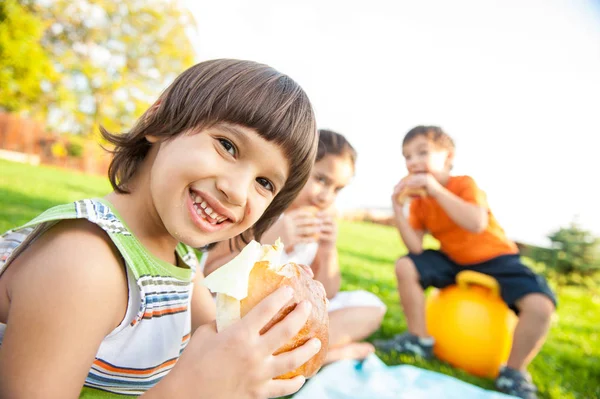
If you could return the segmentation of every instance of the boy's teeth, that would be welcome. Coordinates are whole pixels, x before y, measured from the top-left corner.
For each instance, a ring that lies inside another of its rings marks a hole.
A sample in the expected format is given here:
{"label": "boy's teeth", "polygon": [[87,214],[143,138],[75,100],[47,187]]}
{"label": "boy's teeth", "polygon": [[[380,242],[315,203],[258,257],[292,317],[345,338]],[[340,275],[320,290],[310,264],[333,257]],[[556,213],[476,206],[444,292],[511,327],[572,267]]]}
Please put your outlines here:
{"label": "boy's teeth", "polygon": [[211,209],[208,205],[206,201],[199,202],[203,199],[199,196],[193,193],[192,197],[194,201],[193,205],[198,215],[205,219],[209,216],[210,217],[209,222],[212,224],[220,223],[226,220],[227,218],[218,214]]}

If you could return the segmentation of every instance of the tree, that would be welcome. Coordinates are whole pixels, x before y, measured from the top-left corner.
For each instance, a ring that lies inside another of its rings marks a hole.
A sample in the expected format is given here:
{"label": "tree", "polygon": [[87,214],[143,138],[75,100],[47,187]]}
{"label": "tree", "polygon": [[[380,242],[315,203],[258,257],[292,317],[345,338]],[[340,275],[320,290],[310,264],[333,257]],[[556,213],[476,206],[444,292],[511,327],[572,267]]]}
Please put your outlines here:
{"label": "tree", "polygon": [[62,78],[53,84],[52,91],[64,88],[73,94],[72,98],[51,102],[50,123],[55,129],[88,135],[96,131],[100,124],[112,131],[122,131],[128,129],[135,118],[145,110],[167,84],[194,62],[194,52],[188,31],[195,27],[191,14],[175,0],[128,0],[116,2],[109,0],[62,0],[44,1],[32,0],[27,3],[48,25],[41,42],[49,53],[56,70],[60,72]]}
{"label": "tree", "polygon": [[15,0],[1,0],[0,5],[0,108],[15,112],[34,109],[43,93],[43,83],[49,84],[56,76],[49,59],[40,42],[44,31],[44,26],[42,20],[33,14]]}
{"label": "tree", "polygon": [[552,242],[556,252],[556,257],[555,266],[558,272],[564,273],[579,272],[583,274],[588,274],[600,270],[600,239],[592,235],[592,233],[581,228],[575,220],[567,227],[562,227],[548,236]]}

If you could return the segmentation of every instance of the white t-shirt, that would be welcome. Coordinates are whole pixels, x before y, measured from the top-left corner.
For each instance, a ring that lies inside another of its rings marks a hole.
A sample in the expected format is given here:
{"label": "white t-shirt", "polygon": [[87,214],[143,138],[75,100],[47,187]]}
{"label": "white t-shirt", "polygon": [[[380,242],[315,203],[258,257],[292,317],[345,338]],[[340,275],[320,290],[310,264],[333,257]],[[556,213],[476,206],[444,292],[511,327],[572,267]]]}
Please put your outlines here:
{"label": "white t-shirt", "polygon": [[285,263],[291,262],[308,266],[311,266],[316,256],[318,249],[318,242],[312,242],[310,243],[303,243],[295,245],[293,251],[289,253],[285,252],[285,250],[281,260]]}

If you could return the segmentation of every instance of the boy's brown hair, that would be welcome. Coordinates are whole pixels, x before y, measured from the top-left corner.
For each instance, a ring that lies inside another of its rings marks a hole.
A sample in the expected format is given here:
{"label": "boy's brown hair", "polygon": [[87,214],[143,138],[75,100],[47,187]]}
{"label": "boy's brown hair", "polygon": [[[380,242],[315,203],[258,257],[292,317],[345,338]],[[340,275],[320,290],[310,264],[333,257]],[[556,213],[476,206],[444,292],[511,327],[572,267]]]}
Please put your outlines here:
{"label": "boy's brown hair", "polygon": [[[116,147],[112,151],[114,156],[109,168],[109,178],[115,191],[129,194],[128,184],[147,155],[152,145],[145,139],[149,134],[168,141],[185,132],[193,131],[197,132],[223,122],[241,125],[256,130],[261,137],[280,146],[289,162],[290,174],[284,186],[262,216],[246,234],[257,239],[271,225],[296,197],[308,179],[317,151],[317,134],[314,112],[306,94],[298,84],[289,77],[266,65],[250,61],[226,59],[218,59],[200,63],[186,70],[162,93],[157,102],[142,115],[131,130],[123,134],[113,134],[101,128],[102,136]],[[242,239],[247,242],[243,234]]]}
{"label": "boy's brown hair", "polygon": [[455,146],[454,142],[450,136],[446,133],[438,126],[429,126],[419,125],[410,130],[405,136],[402,143],[403,147],[415,138],[419,136],[423,136],[429,141],[434,144],[437,148],[445,150],[452,152],[455,150]]}
{"label": "boy's brown hair", "polygon": [[334,155],[342,157],[347,157],[351,162],[354,168],[357,156],[356,151],[346,138],[342,135],[333,131],[325,129],[319,129],[319,140],[316,161],[319,161],[327,155]]}

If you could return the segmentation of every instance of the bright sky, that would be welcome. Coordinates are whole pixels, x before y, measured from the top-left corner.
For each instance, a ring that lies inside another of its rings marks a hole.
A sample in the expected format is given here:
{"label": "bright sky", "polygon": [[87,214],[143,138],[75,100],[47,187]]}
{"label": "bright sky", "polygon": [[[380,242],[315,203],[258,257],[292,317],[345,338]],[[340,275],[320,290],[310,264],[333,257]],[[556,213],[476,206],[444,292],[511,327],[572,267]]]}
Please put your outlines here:
{"label": "bright sky", "polygon": [[411,128],[420,124],[439,125],[456,140],[457,150],[454,173],[472,175],[487,194],[492,209],[511,238],[539,244],[547,244],[546,235],[559,226],[568,224],[577,214],[582,225],[600,235],[600,195],[598,189],[600,134],[600,4],[591,0],[506,0],[410,1],[286,0],[221,1],[186,0],[198,23],[197,51],[199,61],[216,58],[243,58],[266,63],[288,74],[303,86],[314,104],[320,128],[329,128],[344,134],[358,151],[357,175],[351,185],[340,194],[337,205],[342,209],[362,207],[389,207],[392,187],[406,172],[401,153],[401,138]]}

